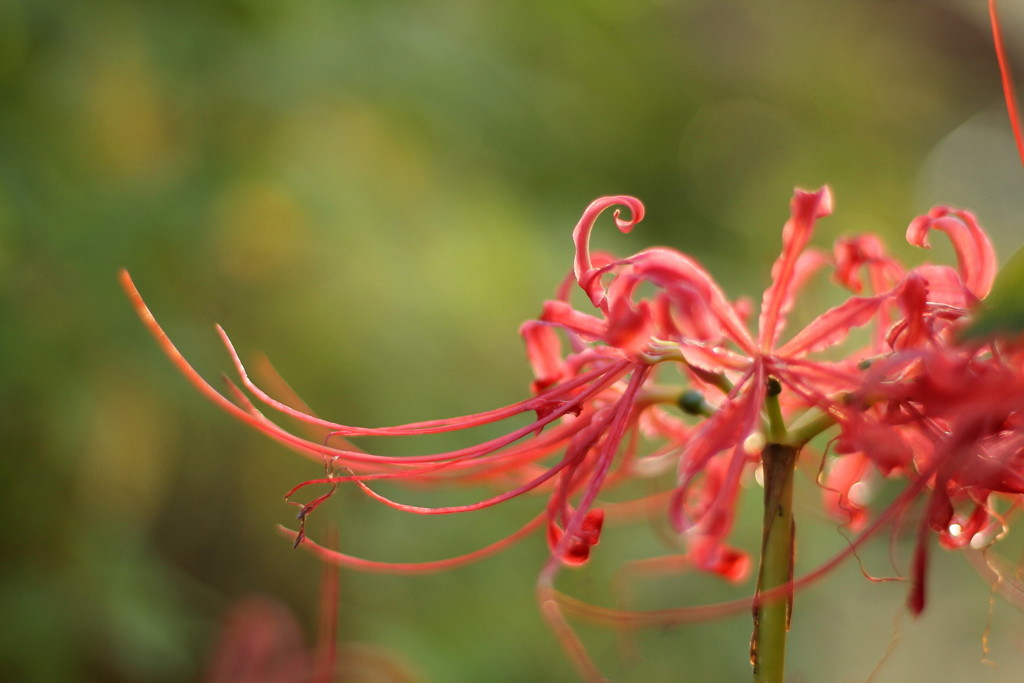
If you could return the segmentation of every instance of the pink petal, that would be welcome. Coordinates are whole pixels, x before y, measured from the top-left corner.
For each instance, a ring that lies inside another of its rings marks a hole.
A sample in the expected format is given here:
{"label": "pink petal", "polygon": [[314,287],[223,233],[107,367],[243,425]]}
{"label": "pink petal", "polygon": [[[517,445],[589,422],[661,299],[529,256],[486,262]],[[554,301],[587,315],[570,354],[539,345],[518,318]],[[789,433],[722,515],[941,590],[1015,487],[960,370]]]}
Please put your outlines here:
{"label": "pink petal", "polygon": [[944,231],[953,244],[957,256],[961,276],[965,285],[977,298],[982,299],[990,292],[998,267],[993,247],[987,235],[971,212],[953,209],[943,206],[936,206],[926,215],[915,218],[908,226],[906,236],[909,243],[924,248],[931,248],[927,238],[929,230],[936,229]]}
{"label": "pink petal", "polygon": [[639,353],[646,350],[656,327],[655,317],[652,312],[650,300],[642,300],[634,305],[632,298],[635,289],[639,282],[634,276],[618,275],[608,288],[605,308],[608,321],[606,340],[609,344],[630,353]]}
{"label": "pink petal", "polygon": [[965,309],[969,308],[973,303],[975,295],[962,279],[962,275],[949,266],[928,264],[915,267],[911,272],[925,282],[927,291],[926,299],[929,304],[940,304]]}
{"label": "pink petal", "polygon": [[[728,551],[725,540],[730,531],[735,513],[740,478],[745,467],[753,459],[745,450],[744,442],[756,427],[766,392],[764,369],[758,364],[745,379],[738,382],[727,402],[693,434],[681,460],[680,483],[669,501],[669,519],[675,528],[686,533],[695,564],[733,579],[741,578],[748,568],[741,555]],[[702,473],[705,477],[697,501],[690,501],[694,479]],[[720,459],[712,459],[724,451]]]}
{"label": "pink petal", "polygon": [[564,301],[548,300],[544,304],[539,320],[545,323],[557,325],[582,336],[588,340],[606,339],[608,324],[599,318],[580,312]]}
{"label": "pink petal", "polygon": [[847,337],[851,329],[864,325],[871,320],[888,297],[853,297],[820,315],[777,351],[779,356],[800,356],[825,349],[841,342]]}
{"label": "pink petal", "polygon": [[612,308],[614,314],[611,318],[609,326],[607,340],[609,344],[629,353],[640,353],[648,348],[655,326],[651,311],[650,302],[641,300],[635,308],[624,303]]}
{"label": "pink petal", "polygon": [[[886,476],[890,476],[899,470],[905,470],[912,464],[913,452],[899,431],[895,426],[867,419],[854,412],[842,425],[842,431],[836,445],[836,452],[853,454],[860,453],[867,457]],[[842,460],[853,457],[845,456]]]}
{"label": "pink petal", "polygon": [[[758,377],[762,376],[759,367],[756,372],[752,370],[737,383],[727,401],[709,418],[697,428],[680,458],[679,488],[677,492],[685,496],[685,490],[691,481],[706,468],[712,457],[728,448],[742,448],[743,442],[752,432],[764,398],[764,386],[755,386]],[[678,530],[684,530],[687,525],[683,523],[683,514],[678,501],[672,504],[675,525]]]}
{"label": "pink petal", "polygon": [[534,374],[534,381],[532,385],[533,393],[538,393],[562,380],[565,376],[566,369],[563,357],[561,340],[555,330],[549,325],[536,321],[529,321],[520,326],[520,333],[525,340],[527,355]]}
{"label": "pink petal", "polygon": [[791,202],[791,216],[783,228],[783,248],[771,271],[772,283],[764,293],[759,324],[759,345],[762,351],[767,352],[773,347],[778,334],[784,324],[784,319],[793,302],[793,294],[797,281],[797,262],[811,236],[816,219],[829,215],[832,209],[832,199],[829,189],[827,185],[814,193],[797,189]]}
{"label": "pink petal", "polygon": [[749,574],[752,567],[751,557],[746,553],[731,547],[717,538],[705,537],[691,539],[688,544],[688,557],[695,566],[705,571],[712,572],[733,583],[739,583],[745,580]]}
{"label": "pink petal", "polygon": [[[617,455],[634,412],[637,395],[650,374],[650,367],[644,366],[635,369],[623,394],[612,409],[612,414],[592,465],[591,472],[576,509],[571,514],[565,526],[563,537],[553,539],[553,555],[563,563],[577,559],[583,562],[589,557],[589,547],[598,542],[605,513],[592,507]],[[556,490],[548,509],[564,505],[568,492]],[[594,445],[600,435],[596,435],[581,445],[584,453]],[[550,564],[542,571],[541,581],[554,570],[554,565]]]}
{"label": "pink petal", "polygon": [[918,348],[932,340],[931,330],[926,320],[926,315],[928,311],[927,300],[928,288],[927,281],[918,271],[912,271],[906,278],[897,295],[896,299],[903,313],[903,318],[889,335],[890,345],[895,349]]}
{"label": "pink petal", "polygon": [[576,248],[574,267],[575,277],[594,305],[600,307],[605,299],[605,291],[600,282],[600,269],[594,267],[589,250],[589,241],[594,223],[602,212],[613,205],[623,205],[629,208],[632,217],[628,220],[621,219],[619,210],[614,211],[614,219],[619,230],[627,234],[644,217],[644,206],[638,199],[628,196],[608,196],[594,200],[585,210],[573,233],[573,238]]}
{"label": "pink petal", "polygon": [[878,294],[895,286],[903,278],[903,269],[896,260],[888,256],[880,239],[873,235],[859,235],[837,240],[834,250],[836,264],[833,279],[843,286],[858,294],[863,291],[864,284],[861,278],[860,269],[865,268],[868,274],[872,294]]}
{"label": "pink petal", "polygon": [[723,335],[732,341],[746,353],[752,355],[756,350],[756,345],[736,311],[714,279],[696,261],[676,251],[663,248],[652,248],[640,252],[627,260],[634,270],[631,277],[648,281],[663,289],[674,301],[682,313],[690,311],[698,312],[703,319],[701,323],[705,328],[713,321],[721,330]]}

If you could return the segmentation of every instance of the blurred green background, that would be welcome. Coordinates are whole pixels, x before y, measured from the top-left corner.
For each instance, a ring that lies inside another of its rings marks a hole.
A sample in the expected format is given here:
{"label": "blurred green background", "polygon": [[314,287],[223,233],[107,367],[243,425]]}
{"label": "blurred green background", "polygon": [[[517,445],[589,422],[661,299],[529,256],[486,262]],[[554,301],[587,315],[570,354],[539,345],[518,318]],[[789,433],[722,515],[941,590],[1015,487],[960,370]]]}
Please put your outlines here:
{"label": "blurred green background", "polygon": [[[696,254],[735,297],[765,287],[793,186],[833,186],[837,213],[820,226],[819,246],[843,232],[878,231],[900,252],[905,224],[937,201],[974,209],[1004,256],[1019,246],[1024,178],[1007,128],[983,2],[921,0],[778,1],[704,0],[518,0],[112,1],[0,0],[0,423],[3,432],[0,678],[11,681],[202,681],[227,612],[246,595],[272,596],[297,615],[311,643],[316,629],[319,566],[273,531],[295,517],[282,494],[320,469],[220,414],[177,375],[135,318],[115,280],[126,266],[171,335],[208,378],[229,367],[211,326],[222,322],[247,357],[261,350],[320,414],[352,424],[377,426],[484,410],[524,397],[530,378],[516,327],[534,315],[571,264],[570,230],[588,201],[603,194],[631,193],[645,200],[649,218],[627,238],[604,230],[595,241],[622,254],[658,242]],[[406,577],[341,574],[340,634],[349,681],[562,681],[575,676],[538,614],[531,587],[546,550],[538,536],[491,560],[446,574]],[[932,605],[916,623],[901,613],[905,584],[871,584],[852,563],[798,597],[791,656],[792,681],[866,681],[898,631],[898,641],[874,680],[1015,680],[1024,656],[1024,618],[1001,601],[989,612],[989,589],[957,555],[934,552]],[[342,549],[381,560],[427,560],[470,550],[507,533],[534,513],[536,500],[460,519],[413,519],[344,491],[319,516],[337,522]],[[613,633],[580,626],[599,661],[617,681],[746,680],[749,618],[741,617],[644,635],[639,663],[618,657]],[[576,593],[610,604],[607,586],[623,557],[654,548],[652,534],[613,528],[590,568],[566,579]],[[648,607],[694,604],[751,593],[686,574],[638,581]],[[806,570],[844,543],[815,507],[817,493],[804,481],[799,564]],[[1007,40],[1014,55],[1024,55],[1024,13],[1005,2]],[[885,538],[865,555],[870,572],[890,574]],[[754,539],[758,493],[751,490],[739,538]],[[981,663],[986,628],[996,667]],[[380,444],[391,452],[413,452],[417,444]]]}

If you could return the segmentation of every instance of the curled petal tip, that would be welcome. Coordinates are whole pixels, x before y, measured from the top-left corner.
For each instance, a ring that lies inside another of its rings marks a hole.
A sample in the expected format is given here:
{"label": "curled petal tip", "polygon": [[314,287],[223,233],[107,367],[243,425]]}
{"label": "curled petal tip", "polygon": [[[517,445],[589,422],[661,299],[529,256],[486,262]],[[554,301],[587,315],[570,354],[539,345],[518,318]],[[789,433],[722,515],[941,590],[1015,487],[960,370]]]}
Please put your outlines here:
{"label": "curled petal tip", "polygon": [[946,233],[953,245],[956,253],[961,277],[965,286],[979,299],[985,298],[991,289],[998,267],[993,245],[984,230],[971,212],[953,209],[945,206],[936,206],[927,214],[913,219],[907,228],[906,239],[910,244],[924,248],[930,248],[928,234],[933,228]]}
{"label": "curled petal tip", "polygon": [[629,219],[625,219],[621,218],[621,209],[616,209],[613,215],[617,228],[624,233],[629,233],[635,225],[642,220],[644,213],[644,207],[639,201],[634,199],[630,205],[631,215]]}
{"label": "curled petal tip", "polygon": [[590,236],[595,222],[602,212],[613,206],[622,205],[630,210],[630,219],[621,218],[621,209],[614,211],[614,219],[617,227],[621,232],[628,233],[644,217],[644,206],[638,199],[623,194],[598,198],[588,205],[573,232],[573,239],[576,249],[574,264],[574,276],[596,306],[604,301],[604,291],[600,283],[599,271],[593,265],[589,245]]}

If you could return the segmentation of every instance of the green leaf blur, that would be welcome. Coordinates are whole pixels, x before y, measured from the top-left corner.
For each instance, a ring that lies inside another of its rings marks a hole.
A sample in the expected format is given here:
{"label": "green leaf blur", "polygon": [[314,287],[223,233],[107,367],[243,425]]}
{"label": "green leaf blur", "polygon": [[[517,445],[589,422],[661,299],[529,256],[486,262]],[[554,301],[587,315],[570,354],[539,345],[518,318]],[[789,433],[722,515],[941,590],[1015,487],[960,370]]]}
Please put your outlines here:
{"label": "green leaf blur", "polygon": [[1024,331],[1024,248],[1017,251],[1000,270],[991,292],[980,306],[974,321],[971,326],[964,330],[961,336],[966,339],[987,338],[996,335],[1016,336]]}

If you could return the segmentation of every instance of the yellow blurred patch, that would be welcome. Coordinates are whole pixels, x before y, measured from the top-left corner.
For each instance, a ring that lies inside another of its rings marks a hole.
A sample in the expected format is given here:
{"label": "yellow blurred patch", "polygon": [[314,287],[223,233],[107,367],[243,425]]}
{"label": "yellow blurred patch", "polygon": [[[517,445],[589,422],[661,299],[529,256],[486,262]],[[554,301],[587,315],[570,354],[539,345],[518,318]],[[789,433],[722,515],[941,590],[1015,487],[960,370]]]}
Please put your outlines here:
{"label": "yellow blurred patch", "polygon": [[298,265],[299,255],[308,251],[310,238],[308,220],[305,212],[289,191],[282,187],[267,182],[252,182],[236,186],[223,195],[214,209],[212,225],[215,236],[217,258],[223,271],[230,277],[240,282],[251,283],[271,279],[281,271]]}
{"label": "yellow blurred patch", "polygon": [[84,142],[94,169],[98,172],[118,180],[150,179],[164,174],[180,164],[185,147],[174,126],[170,97],[164,92],[148,59],[140,38],[130,31],[110,35],[104,52],[90,57],[83,66],[83,91],[82,115]]}
{"label": "yellow blurred patch", "polygon": [[175,446],[173,432],[164,416],[166,409],[155,393],[145,391],[118,377],[118,368],[107,368],[110,373],[104,373],[93,385],[82,455],[77,471],[78,497],[82,508],[99,516],[138,521],[144,525],[160,506],[168,484],[167,476],[169,455]]}

